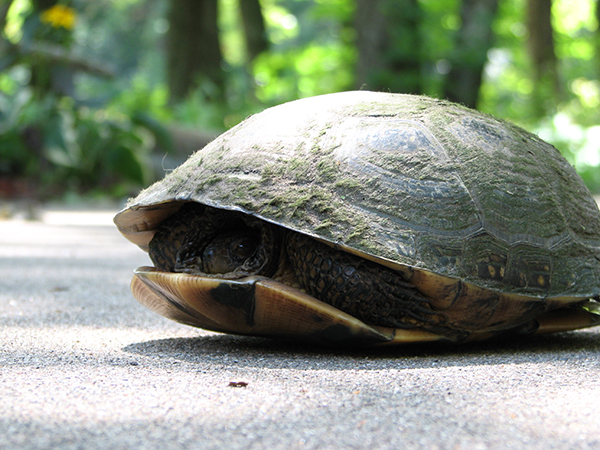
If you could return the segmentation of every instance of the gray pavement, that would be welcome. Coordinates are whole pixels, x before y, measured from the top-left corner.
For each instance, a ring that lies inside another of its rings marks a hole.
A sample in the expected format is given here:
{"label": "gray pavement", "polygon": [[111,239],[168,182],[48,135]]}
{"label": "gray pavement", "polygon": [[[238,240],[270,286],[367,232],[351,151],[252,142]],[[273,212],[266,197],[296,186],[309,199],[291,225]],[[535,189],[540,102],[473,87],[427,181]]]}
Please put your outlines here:
{"label": "gray pavement", "polygon": [[[148,312],[131,297],[128,286],[132,269],[148,263],[147,256],[120,236],[110,221],[113,211],[89,214],[48,211],[38,223],[15,220],[0,223],[0,449],[322,449],[326,448],[387,449],[600,449],[600,331],[594,330],[457,347],[419,346],[381,350],[337,351],[260,339],[216,334],[179,325]],[[231,382],[246,381],[246,387],[229,387]]]}

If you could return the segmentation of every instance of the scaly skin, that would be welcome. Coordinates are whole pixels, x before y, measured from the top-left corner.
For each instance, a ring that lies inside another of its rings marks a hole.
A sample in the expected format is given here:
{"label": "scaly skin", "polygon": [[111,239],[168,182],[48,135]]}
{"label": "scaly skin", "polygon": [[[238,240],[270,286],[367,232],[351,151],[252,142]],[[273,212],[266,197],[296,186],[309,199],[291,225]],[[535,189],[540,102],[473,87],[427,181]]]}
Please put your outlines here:
{"label": "scaly skin", "polygon": [[404,280],[398,272],[375,263],[333,248],[302,234],[290,232],[287,238],[287,253],[298,279],[305,290],[316,298],[358,318],[366,323],[395,328],[409,328],[437,324],[440,317],[429,306],[429,300],[418,292],[414,285]]}
{"label": "scaly skin", "polygon": [[[400,273],[321,243],[307,236],[293,232],[284,232],[281,228],[235,212],[225,211],[190,203],[162,224],[150,244],[150,256],[158,269],[170,272],[182,272],[204,276],[228,279],[236,279],[251,275],[273,276],[276,271],[289,261],[300,286],[311,295],[367,323],[396,328],[411,328],[439,323],[440,316],[430,308],[428,299],[420,294],[414,286],[402,278]],[[285,240],[285,255],[278,251]]]}

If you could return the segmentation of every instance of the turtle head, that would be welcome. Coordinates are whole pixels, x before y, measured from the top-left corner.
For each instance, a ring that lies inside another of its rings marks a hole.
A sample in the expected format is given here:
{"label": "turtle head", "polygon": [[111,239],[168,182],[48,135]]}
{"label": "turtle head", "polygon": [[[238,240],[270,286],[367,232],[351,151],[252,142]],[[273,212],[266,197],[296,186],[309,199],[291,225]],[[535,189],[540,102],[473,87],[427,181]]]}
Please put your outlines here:
{"label": "turtle head", "polygon": [[[203,250],[201,259],[203,272],[211,274],[223,274],[235,271],[239,267],[243,266],[254,259],[260,244],[260,236],[250,228],[249,230],[242,230],[218,235],[211,240]],[[182,267],[186,268],[186,261],[183,261]]]}
{"label": "turtle head", "polygon": [[149,245],[149,254],[156,268],[163,271],[185,273],[227,279],[237,279],[252,275],[270,276],[278,269],[280,253],[280,234],[278,228],[261,220],[240,212],[223,210],[205,206],[194,202],[188,202],[178,212],[161,224]]}

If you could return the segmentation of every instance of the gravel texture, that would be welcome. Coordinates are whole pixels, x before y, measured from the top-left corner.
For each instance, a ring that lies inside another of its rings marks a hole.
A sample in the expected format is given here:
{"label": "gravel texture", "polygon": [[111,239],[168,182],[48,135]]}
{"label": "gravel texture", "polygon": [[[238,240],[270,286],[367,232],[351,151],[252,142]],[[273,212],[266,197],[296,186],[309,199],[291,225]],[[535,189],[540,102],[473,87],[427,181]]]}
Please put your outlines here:
{"label": "gravel texture", "polygon": [[0,449],[298,449],[351,448],[488,449],[600,449],[600,331],[595,329],[534,338],[458,346],[416,346],[391,349],[348,351],[305,346],[262,339],[221,335],[174,324],[142,308],[131,295],[128,287],[133,267],[148,264],[147,256],[120,236],[110,221],[113,211],[89,214],[52,211],[43,215],[43,221],[29,222],[14,220],[0,223]]}

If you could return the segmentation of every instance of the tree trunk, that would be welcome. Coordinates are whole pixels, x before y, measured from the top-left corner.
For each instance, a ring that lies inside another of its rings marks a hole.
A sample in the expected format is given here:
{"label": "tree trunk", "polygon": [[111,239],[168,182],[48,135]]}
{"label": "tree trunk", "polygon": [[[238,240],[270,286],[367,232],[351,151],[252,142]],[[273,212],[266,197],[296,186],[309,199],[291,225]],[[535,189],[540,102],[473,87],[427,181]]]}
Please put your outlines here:
{"label": "tree trunk", "polygon": [[551,0],[528,0],[527,7],[528,50],[533,68],[535,81],[534,85],[533,98],[535,113],[539,116],[545,115],[555,102],[556,97],[561,95],[557,66],[557,60],[554,48],[553,29],[551,21]]}
{"label": "tree trunk", "polygon": [[170,26],[167,37],[168,84],[172,101],[182,100],[192,90],[201,85],[207,98],[219,100],[223,97],[224,81],[224,74],[221,67],[222,57],[219,39],[217,19],[217,0],[171,0],[169,19]]}
{"label": "tree trunk", "polygon": [[556,78],[556,65],[557,61],[554,49],[553,29],[551,22],[551,0],[528,0],[527,9],[528,49],[534,68],[536,79],[540,80],[550,73],[552,78]]}
{"label": "tree trunk", "polygon": [[245,36],[248,63],[252,61],[260,54],[268,49],[269,43],[266,32],[264,18],[259,0],[239,0],[239,3],[242,19]]}
{"label": "tree trunk", "polygon": [[405,93],[422,93],[420,66],[420,41],[419,30],[421,11],[417,0],[356,0],[355,24],[357,35],[358,60],[356,70],[358,88],[366,87],[371,90],[378,90]]}
{"label": "tree trunk", "polygon": [[457,34],[454,56],[450,60],[452,66],[448,74],[444,94],[449,100],[460,103],[472,108],[476,108],[479,96],[479,91],[481,86],[483,70],[487,59],[487,54],[492,45],[493,40],[492,23],[497,10],[497,0],[463,0],[460,13],[462,25]]}

